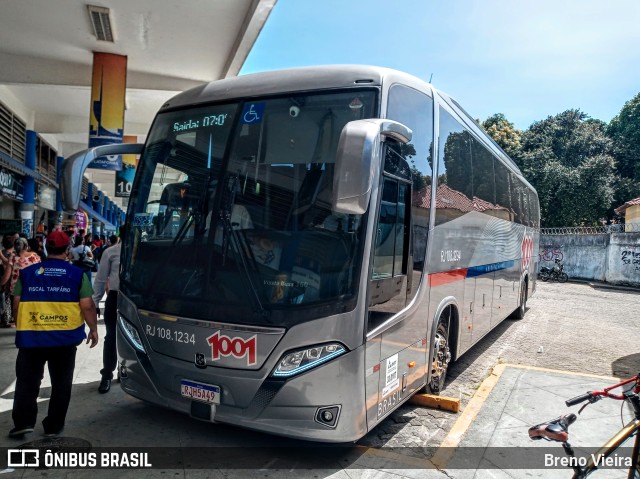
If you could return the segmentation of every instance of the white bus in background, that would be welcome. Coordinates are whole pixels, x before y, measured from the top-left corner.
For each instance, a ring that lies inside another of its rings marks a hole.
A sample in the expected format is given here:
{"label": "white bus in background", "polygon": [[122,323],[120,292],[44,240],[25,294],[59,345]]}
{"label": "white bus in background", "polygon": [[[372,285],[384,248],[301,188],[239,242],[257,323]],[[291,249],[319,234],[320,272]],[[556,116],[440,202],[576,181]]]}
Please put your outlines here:
{"label": "white bus in background", "polygon": [[128,234],[123,244],[118,330],[119,370],[123,391],[140,399],[182,411],[200,420],[226,423],[292,437],[331,442],[353,441],[363,436],[414,393],[424,389],[437,393],[444,389],[447,368],[509,314],[521,318],[534,287],[538,245],[539,210],[537,194],[510,159],[454,100],[413,76],[387,69],[364,66],[330,66],[263,73],[218,81],[179,94],[164,105],[154,121],[145,145],[114,145],[84,151],[66,160],[62,188],[66,210],[78,208],[83,170],[93,158],[106,154],[141,153],[127,215]]}

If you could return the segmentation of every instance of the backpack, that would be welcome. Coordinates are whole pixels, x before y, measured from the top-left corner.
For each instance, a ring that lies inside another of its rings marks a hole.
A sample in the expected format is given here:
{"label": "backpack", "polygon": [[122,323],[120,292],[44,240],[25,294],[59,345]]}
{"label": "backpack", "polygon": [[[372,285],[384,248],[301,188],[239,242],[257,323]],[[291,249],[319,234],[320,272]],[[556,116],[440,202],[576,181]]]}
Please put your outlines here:
{"label": "backpack", "polygon": [[86,253],[84,249],[79,255],[79,259],[73,262],[73,264],[81,268],[85,271],[97,271],[97,263],[92,258],[86,257]]}

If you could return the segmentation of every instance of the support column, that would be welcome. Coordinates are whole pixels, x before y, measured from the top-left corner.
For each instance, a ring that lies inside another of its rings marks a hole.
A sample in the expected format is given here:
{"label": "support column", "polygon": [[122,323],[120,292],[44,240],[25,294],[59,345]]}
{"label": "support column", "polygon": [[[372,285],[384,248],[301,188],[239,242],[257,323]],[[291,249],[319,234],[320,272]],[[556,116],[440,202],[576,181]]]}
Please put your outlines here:
{"label": "support column", "polygon": [[[92,207],[97,213],[101,213],[103,193],[96,188],[92,197],[92,204],[91,202]],[[102,235],[100,234],[105,234],[104,227],[104,223],[97,223],[97,234]]]}
{"label": "support column", "polygon": [[105,193],[101,192],[103,196],[102,195],[102,199],[100,213],[103,217],[107,218],[107,214],[106,213],[109,200],[108,196],[107,196],[103,194]]}
{"label": "support column", "polygon": [[[24,190],[23,195],[23,201],[20,205],[19,213],[22,220],[22,232],[29,237],[33,236],[33,228],[35,200],[35,178],[25,175],[23,185]],[[36,170],[37,140],[37,135],[35,131],[27,130],[26,137],[25,166],[33,170]]]}
{"label": "support column", "polygon": [[[88,192],[87,203],[95,212],[94,202],[94,198],[97,193],[97,187],[93,183],[89,182],[88,187]],[[99,231],[100,223],[91,217],[91,230],[87,232],[89,232],[95,237],[100,234]]]}
{"label": "support column", "polygon": [[[56,191],[56,214],[55,223],[54,227],[62,224],[63,216],[63,210],[62,206],[61,195],[59,187],[58,187]],[[56,182],[59,186],[60,183],[60,178],[62,170],[62,166],[65,158],[59,155],[56,159]],[[50,232],[54,230],[54,228],[50,228]]]}

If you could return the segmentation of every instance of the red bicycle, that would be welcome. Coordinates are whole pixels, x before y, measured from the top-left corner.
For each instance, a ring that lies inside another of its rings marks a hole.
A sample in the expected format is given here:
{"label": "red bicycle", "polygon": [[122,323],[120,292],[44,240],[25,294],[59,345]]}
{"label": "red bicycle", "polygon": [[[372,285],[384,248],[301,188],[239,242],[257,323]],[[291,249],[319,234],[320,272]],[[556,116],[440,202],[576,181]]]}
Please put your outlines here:
{"label": "red bicycle", "polygon": [[[640,374],[600,391],[591,391],[566,401],[566,406],[572,406],[586,402],[578,412],[579,415],[587,406],[605,398],[613,399],[627,402],[631,405],[634,412],[634,419],[622,427],[619,432],[608,441],[581,466],[581,461],[577,460],[573,449],[569,442],[569,427],[577,418],[576,414],[570,413],[529,428],[529,435],[532,440],[546,439],[545,440],[561,442],[565,452],[574,471],[573,479],[581,479],[585,478],[598,469],[600,464],[609,464],[608,459],[623,445],[634,439],[631,457],[625,462],[625,466],[629,465],[627,479],[640,479],[640,389]],[[615,394],[610,391],[627,386],[621,394]]]}

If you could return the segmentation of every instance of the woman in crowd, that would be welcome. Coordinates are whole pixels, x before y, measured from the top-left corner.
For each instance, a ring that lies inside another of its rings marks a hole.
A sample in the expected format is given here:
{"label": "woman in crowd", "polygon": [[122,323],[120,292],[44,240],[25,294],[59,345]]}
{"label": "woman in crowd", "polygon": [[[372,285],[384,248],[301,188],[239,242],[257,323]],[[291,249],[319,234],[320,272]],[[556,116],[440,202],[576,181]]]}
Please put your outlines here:
{"label": "woman in crowd", "polygon": [[28,239],[28,244],[31,251],[37,253],[40,257],[41,261],[44,261],[46,258],[41,240],[37,239],[39,238],[34,238],[36,237]]}
{"label": "woman in crowd", "polygon": [[82,264],[82,260],[85,258],[93,259],[93,254],[90,247],[85,242],[85,238],[81,235],[76,235],[74,242],[74,247],[71,248],[70,253],[70,258],[73,264],[82,268],[85,272],[91,281],[91,269],[86,267]]}
{"label": "woman in crowd", "polygon": [[[8,263],[0,280],[0,284],[3,288],[5,295],[9,295],[12,299],[14,289],[19,276],[20,270],[33,264],[41,262],[40,256],[29,248],[28,242],[25,238],[19,237],[14,241],[14,249],[15,253]],[[16,319],[12,318],[11,323]]]}
{"label": "woman in crowd", "polygon": [[[14,248],[14,244],[16,235],[13,233],[3,235],[2,242],[2,250],[0,253],[0,279],[8,267],[10,268],[9,264],[15,253]],[[0,327],[4,328],[8,328],[12,326],[13,320],[12,316],[11,299],[9,294],[4,292],[6,288],[0,287]]]}

